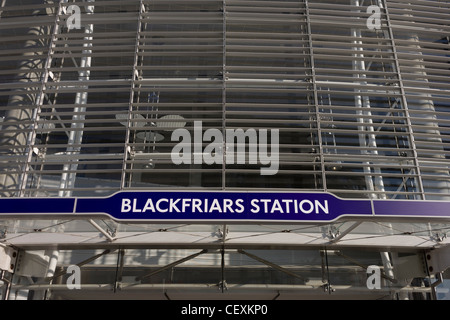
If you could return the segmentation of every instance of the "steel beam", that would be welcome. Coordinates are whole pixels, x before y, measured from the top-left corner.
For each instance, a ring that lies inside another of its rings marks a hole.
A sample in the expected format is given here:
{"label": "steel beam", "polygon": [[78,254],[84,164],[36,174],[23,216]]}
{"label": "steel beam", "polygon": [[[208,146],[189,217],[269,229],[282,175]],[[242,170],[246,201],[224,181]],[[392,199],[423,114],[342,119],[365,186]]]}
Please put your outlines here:
{"label": "steel beam", "polygon": [[[46,233],[41,233],[18,234],[9,234],[4,241],[19,248],[28,249],[36,249],[54,247],[56,243],[59,248],[74,249],[115,248],[176,248],[221,249],[223,246],[222,242],[218,242],[216,237],[212,236],[210,232],[189,232],[189,234],[170,232],[171,233],[159,232],[144,233],[140,232],[118,232],[114,242],[107,241],[97,233],[89,232],[70,232],[70,234]],[[331,248],[359,248],[415,251],[432,248],[438,245],[450,243],[450,239],[446,238],[440,244],[431,238],[411,235],[382,235],[350,233],[343,239],[337,243],[330,245],[329,240],[316,233],[277,233],[265,234],[238,232],[230,232],[225,245],[226,249],[234,248],[238,249],[242,248],[246,249],[291,248],[295,249],[304,248],[320,248],[324,246]]]}

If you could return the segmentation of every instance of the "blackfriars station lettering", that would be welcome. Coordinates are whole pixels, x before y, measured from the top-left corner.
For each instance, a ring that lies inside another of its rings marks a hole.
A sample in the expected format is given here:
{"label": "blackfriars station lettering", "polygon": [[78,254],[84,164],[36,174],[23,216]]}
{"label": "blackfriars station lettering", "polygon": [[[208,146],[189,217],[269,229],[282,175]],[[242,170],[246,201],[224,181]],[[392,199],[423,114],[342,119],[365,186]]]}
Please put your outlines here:
{"label": "blackfriars station lettering", "polygon": [[86,212],[106,212],[118,220],[148,220],[165,222],[170,221],[202,221],[208,223],[222,221],[229,223],[264,221],[287,222],[305,221],[324,222],[338,219],[341,215],[355,214],[367,216],[372,214],[371,201],[342,199],[328,193],[276,192],[260,192],[250,191],[246,192],[232,191],[155,191],[153,192],[120,192],[100,202],[96,199],[77,201],[77,209]]}
{"label": "blackfriars station lettering", "polygon": [[121,213],[126,213],[130,212],[137,213],[174,213],[172,212],[181,213],[188,211],[194,213],[209,213],[213,212],[220,213],[243,213],[247,209],[252,213],[259,213],[261,212],[273,214],[279,213],[312,214],[310,213],[321,214],[329,214],[329,207],[328,200],[313,200],[305,199],[301,200],[295,199],[252,199],[247,204],[245,199],[230,199],[226,198],[222,199],[194,198],[161,198],[157,200],[150,198],[145,199],[129,198],[123,198],[121,205]]}

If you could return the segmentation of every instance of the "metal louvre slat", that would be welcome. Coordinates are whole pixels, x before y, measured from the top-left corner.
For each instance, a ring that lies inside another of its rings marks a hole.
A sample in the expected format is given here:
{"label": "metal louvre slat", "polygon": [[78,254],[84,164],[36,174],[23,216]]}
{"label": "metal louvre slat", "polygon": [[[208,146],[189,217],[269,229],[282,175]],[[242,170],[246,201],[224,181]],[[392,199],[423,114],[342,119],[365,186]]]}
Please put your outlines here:
{"label": "metal louvre slat", "polygon": [[396,1],[392,1],[392,5],[401,5],[405,4],[406,6],[413,5],[419,5],[428,10],[435,8],[433,7],[439,8],[443,7],[450,8],[450,4],[447,3],[443,1],[427,0],[411,0],[413,1],[405,0],[394,0]]}
{"label": "metal louvre slat", "polygon": [[[431,25],[438,25],[442,24],[445,25],[450,14],[450,10],[446,13],[442,13],[443,10],[438,13],[433,13],[421,11],[414,11],[415,16],[413,21],[414,25],[418,23],[418,21],[420,26],[428,24]],[[392,20],[399,21],[408,21],[412,20],[408,16],[408,12],[403,9],[396,10],[391,8],[390,11]],[[418,12],[421,16],[416,16]]]}
{"label": "metal louvre slat", "polygon": [[[35,27],[37,22],[32,19],[30,21],[30,19],[26,17],[24,18],[2,18],[2,20],[0,24],[0,30],[16,29],[20,28]],[[48,26],[52,26],[54,21],[54,19],[50,17],[40,17],[39,20],[39,26],[41,27]]]}

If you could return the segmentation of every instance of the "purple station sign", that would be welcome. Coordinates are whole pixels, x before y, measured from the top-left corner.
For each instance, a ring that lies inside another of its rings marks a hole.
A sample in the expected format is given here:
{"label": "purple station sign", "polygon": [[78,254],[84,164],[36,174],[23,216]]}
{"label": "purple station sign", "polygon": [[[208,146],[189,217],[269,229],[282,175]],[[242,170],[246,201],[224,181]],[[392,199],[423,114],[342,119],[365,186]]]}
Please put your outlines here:
{"label": "purple station sign", "polygon": [[102,198],[0,198],[0,217],[45,215],[43,216],[72,216],[107,215],[118,221],[169,222],[182,221],[199,222],[329,222],[344,217],[381,217],[450,218],[450,202],[444,201],[345,199],[337,197],[330,193],[276,192],[232,192],[222,191],[218,192],[190,191],[150,191],[146,192],[126,191]]}

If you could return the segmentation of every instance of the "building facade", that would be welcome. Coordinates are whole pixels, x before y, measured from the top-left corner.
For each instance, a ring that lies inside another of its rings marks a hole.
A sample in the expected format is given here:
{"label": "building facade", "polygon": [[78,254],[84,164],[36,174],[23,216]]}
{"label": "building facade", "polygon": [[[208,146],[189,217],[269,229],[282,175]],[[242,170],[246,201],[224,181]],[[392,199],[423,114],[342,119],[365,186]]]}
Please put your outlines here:
{"label": "building facade", "polygon": [[[4,209],[0,218],[2,299],[246,299],[428,299],[445,297],[446,268],[450,265],[448,247],[449,209],[438,216],[430,204],[450,204],[450,43],[450,2],[446,0],[251,0],[0,0],[0,201],[42,199],[25,209]],[[380,201],[421,207],[416,216],[360,216],[349,207],[342,218],[330,221],[229,220],[199,221],[184,219],[122,221],[97,211],[83,214],[61,212],[57,199],[107,198],[122,192],[213,193],[330,194],[342,200]],[[244,145],[228,144],[224,136],[232,130]]]}

